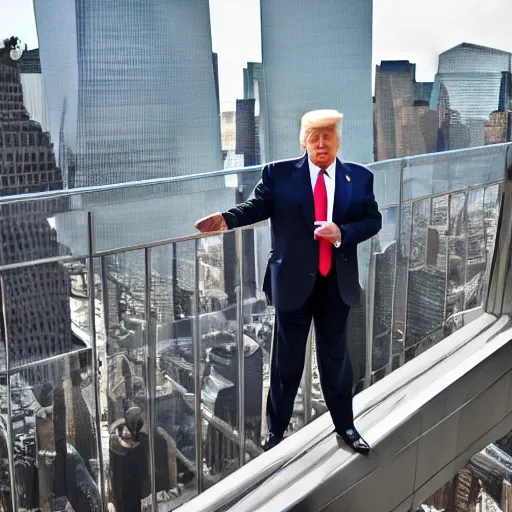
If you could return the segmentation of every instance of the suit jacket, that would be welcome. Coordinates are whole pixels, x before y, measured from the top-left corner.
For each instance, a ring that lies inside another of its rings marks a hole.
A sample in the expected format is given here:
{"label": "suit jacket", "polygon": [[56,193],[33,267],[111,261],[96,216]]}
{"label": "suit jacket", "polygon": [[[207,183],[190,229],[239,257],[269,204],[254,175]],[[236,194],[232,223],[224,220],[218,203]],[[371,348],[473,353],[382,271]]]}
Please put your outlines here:
{"label": "suit jacket", "polygon": [[[264,167],[261,178],[248,200],[222,213],[229,229],[249,225],[270,218],[271,223],[272,245],[264,288],[275,306],[284,310],[293,310],[302,306],[312,292],[318,270],[319,244],[314,238],[314,202],[307,155],[302,158],[271,163]],[[360,300],[357,254],[357,245],[378,233],[381,228],[382,220],[373,192],[373,174],[364,166],[353,163],[343,163],[336,159],[335,193],[333,207],[333,222],[339,226],[343,236],[341,247],[337,249],[332,246],[334,263],[336,267],[339,290],[342,299],[349,307],[358,304]]]}

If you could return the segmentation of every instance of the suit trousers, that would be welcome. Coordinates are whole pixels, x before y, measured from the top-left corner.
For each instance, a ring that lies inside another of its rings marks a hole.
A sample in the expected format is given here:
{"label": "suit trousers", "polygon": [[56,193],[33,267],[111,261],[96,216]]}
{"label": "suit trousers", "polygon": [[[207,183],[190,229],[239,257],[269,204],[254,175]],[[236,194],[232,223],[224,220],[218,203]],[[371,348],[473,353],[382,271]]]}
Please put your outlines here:
{"label": "suit trousers", "polygon": [[342,300],[339,291],[334,263],[331,272],[325,277],[318,273],[312,293],[301,307],[292,311],[283,311],[276,309],[276,321],[272,362],[270,388],[267,400],[267,420],[269,432],[279,437],[283,436],[292,416],[294,402],[303,373],[307,341],[312,319],[314,322],[317,360],[323,394],[337,432],[342,432],[354,426],[352,403],[352,368],[347,347],[347,320],[350,308]]}

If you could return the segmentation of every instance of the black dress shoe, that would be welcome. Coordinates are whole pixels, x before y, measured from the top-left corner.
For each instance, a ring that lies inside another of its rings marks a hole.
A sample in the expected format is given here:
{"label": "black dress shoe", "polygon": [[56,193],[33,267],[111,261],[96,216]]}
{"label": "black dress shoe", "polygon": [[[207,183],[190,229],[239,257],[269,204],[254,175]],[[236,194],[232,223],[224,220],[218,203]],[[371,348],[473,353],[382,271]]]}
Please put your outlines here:
{"label": "black dress shoe", "polygon": [[351,428],[341,432],[337,432],[338,436],[349,446],[355,451],[364,455],[368,455],[371,450],[371,448],[367,442],[360,435],[355,428]]}
{"label": "black dress shoe", "polygon": [[277,436],[275,434],[269,433],[266,437],[265,441],[263,444],[263,451],[267,451],[273,448],[279,444],[283,439],[283,437]]}

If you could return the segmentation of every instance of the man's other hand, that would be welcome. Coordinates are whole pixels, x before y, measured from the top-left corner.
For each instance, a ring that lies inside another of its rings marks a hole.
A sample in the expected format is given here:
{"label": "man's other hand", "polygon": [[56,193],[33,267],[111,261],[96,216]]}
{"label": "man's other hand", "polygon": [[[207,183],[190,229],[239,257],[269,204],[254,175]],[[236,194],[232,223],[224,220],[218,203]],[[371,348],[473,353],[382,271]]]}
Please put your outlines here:
{"label": "man's other hand", "polygon": [[229,229],[221,213],[216,213],[202,218],[195,223],[195,228],[203,233],[208,232],[225,231]]}
{"label": "man's other hand", "polygon": [[341,231],[337,225],[332,222],[322,221],[316,221],[315,224],[317,227],[314,232],[314,238],[317,240],[321,239],[326,240],[332,244],[338,241],[342,241]]}

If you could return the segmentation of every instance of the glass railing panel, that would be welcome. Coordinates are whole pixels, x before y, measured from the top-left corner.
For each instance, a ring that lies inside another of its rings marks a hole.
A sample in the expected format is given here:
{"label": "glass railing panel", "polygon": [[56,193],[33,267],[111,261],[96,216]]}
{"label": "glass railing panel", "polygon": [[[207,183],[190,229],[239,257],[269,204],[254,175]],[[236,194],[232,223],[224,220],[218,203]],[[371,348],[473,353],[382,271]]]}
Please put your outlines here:
{"label": "glass railing panel", "polygon": [[376,200],[380,207],[399,204],[400,199],[401,171],[403,164],[403,160],[399,159],[400,160],[392,160],[373,163],[368,166],[374,174],[374,188]]}
{"label": "glass railing panel", "polygon": [[[183,193],[172,190],[165,194],[155,186],[141,187],[126,189],[124,197],[120,197],[116,194],[104,193],[102,200],[94,195],[88,195],[89,204],[87,208],[93,212],[94,219],[93,230],[95,251],[103,251],[139,245],[193,234],[195,233],[194,222],[205,215],[227,209],[236,203],[237,187],[224,186],[224,180],[233,177],[236,183],[236,174],[218,178],[219,186],[209,190],[201,190],[200,179],[184,183],[191,190]],[[137,193],[131,199],[129,192]],[[198,191],[193,187],[199,184]]]}
{"label": "glass railing panel", "polygon": [[[164,510],[171,510],[193,498],[198,492],[196,437],[198,427],[196,423],[196,403],[195,375],[202,367],[196,369],[194,357],[195,329],[194,322],[196,303],[196,240],[188,240],[151,249],[151,293],[152,326],[156,348],[155,389],[150,391],[155,395],[155,469],[157,501]],[[206,479],[206,487],[210,482]]]}
{"label": "glass railing panel", "polygon": [[435,195],[500,181],[504,178],[505,161],[507,145],[491,145],[485,147],[466,150],[437,153],[404,159],[403,194],[403,200],[409,200],[428,195]]}
{"label": "glass railing panel", "polygon": [[[240,448],[236,440],[230,438],[229,433],[235,431],[240,435],[239,412],[239,394],[245,389],[250,389],[248,380],[249,372],[244,376],[240,374],[238,361],[239,351],[243,341],[244,363],[250,365],[250,355],[255,349],[255,359],[261,360],[261,353],[258,346],[248,338],[239,339],[240,332],[238,323],[240,292],[240,261],[235,232],[231,232],[224,235],[199,239],[198,251],[199,273],[198,280],[199,292],[202,380],[202,400],[205,416],[212,415],[221,421],[217,424],[211,421],[202,421],[202,435],[204,442],[204,473],[206,477],[216,480],[223,478],[240,467]],[[260,400],[254,406],[259,410]]]}
{"label": "glass railing panel", "polygon": [[405,346],[405,361],[414,357],[425,347],[442,339],[442,325],[444,314],[446,272],[428,259],[428,255],[436,252],[434,248],[429,252],[430,244],[436,244],[435,231],[428,231],[431,217],[432,200],[428,198],[414,203],[412,210],[412,233],[411,250],[408,277]]}
{"label": "glass railing panel", "polygon": [[412,226],[412,205],[409,203],[402,203],[399,207],[397,223],[399,221],[399,230],[397,234],[398,239],[396,249],[398,253],[396,259],[395,278],[393,300],[392,323],[392,370],[403,364],[404,358],[405,330],[406,325],[407,309],[408,274],[409,270]]}
{"label": "glass railing panel", "polygon": [[377,381],[390,371],[391,365],[392,332],[393,320],[393,311],[396,271],[397,247],[397,223],[398,207],[389,207],[381,210],[383,220],[381,231],[372,239],[372,250],[371,279],[373,283],[373,319],[371,327],[372,331],[372,373],[371,382]]}
{"label": "glass railing panel", "polygon": [[148,508],[151,499],[150,424],[148,404],[147,331],[146,315],[145,259],[144,251],[139,250],[106,256],[101,261],[101,274],[95,274],[97,295],[102,298],[102,312],[106,335],[106,344],[97,344],[98,358],[106,361],[100,386],[103,470],[107,480],[107,500],[118,511],[127,509],[135,502],[142,502]]}
{"label": "glass railing panel", "polygon": [[77,511],[82,506],[91,511],[101,511],[101,495],[98,485],[98,459],[94,401],[94,380],[98,377],[93,373],[92,354],[90,348],[50,360],[37,362],[9,375],[10,423],[13,445],[15,487],[14,492],[19,510],[63,510],[70,507]]}
{"label": "glass railing panel", "polygon": [[[85,260],[68,261],[41,263],[2,271],[0,277],[2,290],[4,334],[7,345],[7,354],[3,349],[0,355],[1,367],[10,371],[20,366],[58,356],[90,345],[91,341],[86,326],[89,314],[87,298],[87,285],[84,279]],[[5,343],[0,345],[4,349]]]}
{"label": "glass railing panel", "polygon": [[414,357],[464,325],[466,317],[465,312],[482,306],[487,287],[499,213],[499,184],[422,199],[412,202],[413,215],[410,258],[407,275],[407,306],[405,320],[405,361]]}
{"label": "glass railing panel", "polygon": [[358,245],[358,264],[359,280],[361,288],[361,298],[359,304],[351,308],[347,322],[347,345],[352,365],[354,386],[356,393],[364,388],[367,364],[367,343],[368,321],[367,311],[370,304],[369,281],[369,277],[370,260],[372,241],[368,240]]}
{"label": "glass railing panel", "polygon": [[103,251],[127,247],[133,247],[158,241],[195,234],[194,222],[200,218],[214,212],[223,211],[246,199],[261,176],[260,170],[246,172],[194,178],[176,182],[172,181],[153,184],[128,184],[119,189],[111,189],[103,191],[94,191],[83,195],[83,207],[94,213],[93,234],[95,251]]}
{"label": "glass railing panel", "polygon": [[[242,234],[242,268],[244,305],[243,326],[245,349],[244,360],[246,377],[245,382],[245,433],[246,439],[258,447],[262,438],[267,432],[267,427],[265,415],[266,407],[266,400],[270,382],[270,358],[272,347],[272,340],[274,325],[274,308],[268,304],[267,298],[263,290],[267,262],[270,251],[270,241],[268,224],[260,227],[244,230]],[[253,452],[250,456],[255,457]]]}
{"label": "glass railing panel", "polygon": [[0,223],[1,235],[0,266],[12,265],[45,259],[62,259],[85,256],[88,251],[87,238],[87,213],[80,209],[75,209],[74,202],[67,196],[51,199],[36,199],[17,201],[11,198],[0,198]]}

